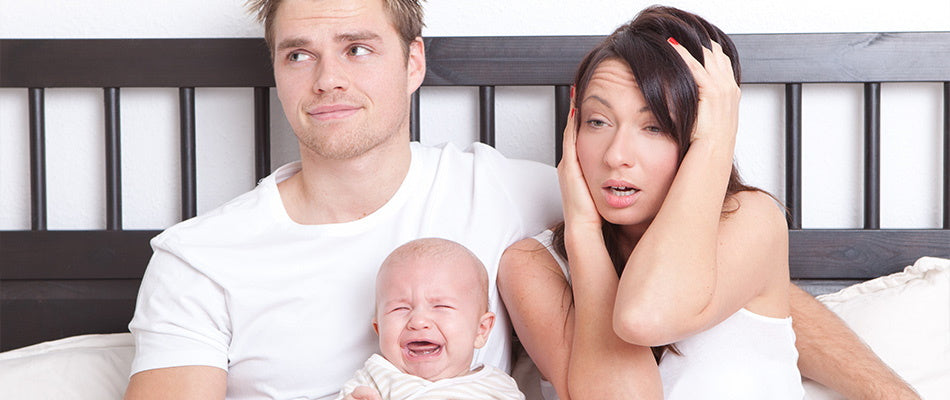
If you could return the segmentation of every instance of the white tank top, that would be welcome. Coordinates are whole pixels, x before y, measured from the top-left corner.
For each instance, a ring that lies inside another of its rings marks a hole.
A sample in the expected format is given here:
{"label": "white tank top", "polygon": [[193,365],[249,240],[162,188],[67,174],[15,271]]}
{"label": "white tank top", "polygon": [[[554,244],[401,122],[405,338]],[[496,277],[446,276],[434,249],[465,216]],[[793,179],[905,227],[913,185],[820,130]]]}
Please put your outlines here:
{"label": "white tank top", "polygon": [[[681,357],[667,351],[660,360],[659,367],[665,400],[717,399],[754,400],[765,399],[790,399],[801,400],[804,396],[800,373],[797,367],[798,353],[795,347],[795,338],[791,318],[773,318],[756,314],[743,308],[725,320],[707,330],[675,343]],[[558,263],[570,284],[570,276],[567,264],[552,248],[552,232],[548,230],[534,237],[546,247]],[[545,396],[546,400],[557,398]]]}

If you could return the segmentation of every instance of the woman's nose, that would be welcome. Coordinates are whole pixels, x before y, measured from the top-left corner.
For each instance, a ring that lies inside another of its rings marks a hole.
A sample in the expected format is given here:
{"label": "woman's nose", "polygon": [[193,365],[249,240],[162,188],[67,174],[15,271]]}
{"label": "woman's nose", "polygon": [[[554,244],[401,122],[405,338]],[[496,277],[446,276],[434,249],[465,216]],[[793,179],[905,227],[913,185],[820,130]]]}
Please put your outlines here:
{"label": "woman's nose", "polygon": [[603,160],[606,165],[611,168],[628,167],[633,165],[633,153],[631,150],[631,136],[623,131],[618,129],[614,134],[604,151]]}

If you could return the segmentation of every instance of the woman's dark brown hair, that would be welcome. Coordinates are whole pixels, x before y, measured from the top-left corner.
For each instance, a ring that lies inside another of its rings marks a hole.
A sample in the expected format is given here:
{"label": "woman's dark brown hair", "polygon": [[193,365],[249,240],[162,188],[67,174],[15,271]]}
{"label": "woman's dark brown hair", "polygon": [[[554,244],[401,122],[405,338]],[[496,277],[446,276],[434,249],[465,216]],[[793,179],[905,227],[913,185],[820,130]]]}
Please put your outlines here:
{"label": "woman's dark brown hair", "polygon": [[[651,112],[656,118],[661,129],[678,144],[680,163],[689,149],[692,130],[696,121],[698,105],[698,89],[691,72],[684,61],[667,40],[672,37],[690,52],[700,63],[704,63],[703,47],[711,49],[711,41],[717,42],[731,61],[736,81],[740,80],[740,69],[737,50],[730,38],[719,29],[697,15],[671,7],[653,6],[642,10],[633,20],[617,29],[601,43],[587,54],[580,64],[575,76],[575,98],[582,99],[595,70],[605,60],[612,59],[622,61],[629,65]],[[618,276],[622,274],[629,254],[625,254],[621,245],[620,227],[602,219],[602,230],[608,252]],[[727,200],[738,192],[758,189],[744,184],[733,164],[726,192]],[[564,243],[564,222],[554,228],[553,248],[563,259],[568,259]],[[677,354],[675,347],[667,345],[652,349],[657,360],[667,348]],[[581,115],[582,104],[578,104],[577,115]],[[736,211],[737,207],[722,212],[726,214]],[[578,118],[578,129],[581,122]]]}

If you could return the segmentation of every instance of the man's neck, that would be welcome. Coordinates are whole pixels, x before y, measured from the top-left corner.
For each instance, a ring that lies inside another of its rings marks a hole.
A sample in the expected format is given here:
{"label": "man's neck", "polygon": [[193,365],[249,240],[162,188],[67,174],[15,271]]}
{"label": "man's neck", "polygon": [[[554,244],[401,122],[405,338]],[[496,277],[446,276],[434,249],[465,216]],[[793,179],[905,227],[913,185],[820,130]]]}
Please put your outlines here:
{"label": "man's neck", "polygon": [[411,158],[411,152],[408,143],[397,143],[376,148],[358,157],[342,160],[325,159],[301,149],[302,169],[292,177],[278,184],[279,190],[284,207],[291,219],[300,224],[311,225],[348,222],[360,219],[376,211],[388,202],[396,192],[407,176]]}

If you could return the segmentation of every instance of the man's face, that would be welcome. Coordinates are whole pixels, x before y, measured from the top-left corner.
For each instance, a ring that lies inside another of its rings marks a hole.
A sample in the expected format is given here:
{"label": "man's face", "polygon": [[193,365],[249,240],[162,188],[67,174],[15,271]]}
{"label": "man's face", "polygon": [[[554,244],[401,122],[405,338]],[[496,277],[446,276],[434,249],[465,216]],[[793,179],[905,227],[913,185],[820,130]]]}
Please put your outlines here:
{"label": "man's face", "polygon": [[425,71],[424,52],[421,38],[410,44],[408,60],[400,38],[383,7],[383,0],[285,0],[277,10],[274,26],[274,64],[277,92],[288,120],[298,138],[303,156],[339,160],[358,157],[380,146],[397,144],[408,140],[409,97],[421,83]]}

